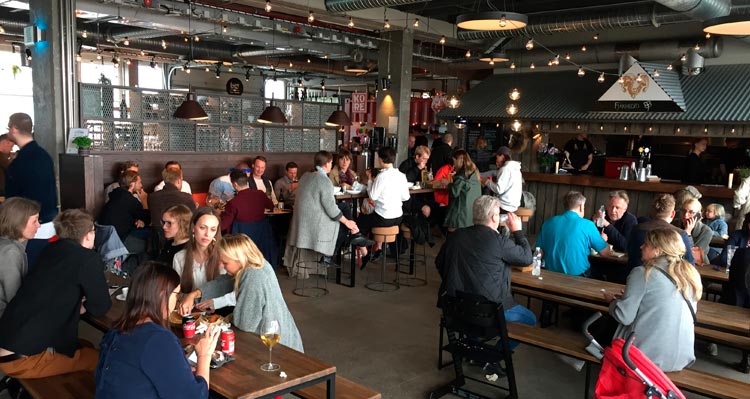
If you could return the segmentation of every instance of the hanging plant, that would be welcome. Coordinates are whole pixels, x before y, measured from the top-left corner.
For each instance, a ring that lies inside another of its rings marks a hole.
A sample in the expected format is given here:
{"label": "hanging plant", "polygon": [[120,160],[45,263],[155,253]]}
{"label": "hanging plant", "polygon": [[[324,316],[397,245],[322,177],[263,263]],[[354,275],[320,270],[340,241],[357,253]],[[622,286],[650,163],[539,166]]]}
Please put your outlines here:
{"label": "hanging plant", "polygon": [[15,79],[17,75],[18,74],[22,72],[22,70],[20,66],[16,65],[12,65],[12,71],[14,78]]}

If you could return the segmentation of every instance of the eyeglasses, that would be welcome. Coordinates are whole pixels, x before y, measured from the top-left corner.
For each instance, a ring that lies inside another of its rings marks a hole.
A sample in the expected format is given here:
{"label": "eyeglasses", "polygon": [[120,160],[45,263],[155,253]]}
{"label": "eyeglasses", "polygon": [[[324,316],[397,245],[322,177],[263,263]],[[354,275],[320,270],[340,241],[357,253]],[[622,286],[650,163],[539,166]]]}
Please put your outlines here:
{"label": "eyeglasses", "polygon": [[683,209],[683,212],[686,214],[690,215],[699,213],[700,212],[689,209]]}
{"label": "eyeglasses", "polygon": [[164,220],[161,221],[162,225],[166,226],[170,226],[174,223],[172,221]]}

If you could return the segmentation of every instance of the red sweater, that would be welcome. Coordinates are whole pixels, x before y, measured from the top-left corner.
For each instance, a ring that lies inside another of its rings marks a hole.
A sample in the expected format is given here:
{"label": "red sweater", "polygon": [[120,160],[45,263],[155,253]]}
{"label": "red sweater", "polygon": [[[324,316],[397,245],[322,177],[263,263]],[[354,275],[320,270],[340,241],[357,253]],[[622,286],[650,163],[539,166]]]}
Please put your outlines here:
{"label": "red sweater", "polygon": [[221,228],[222,232],[230,231],[233,222],[258,222],[264,219],[264,213],[265,209],[273,209],[273,204],[263,191],[248,188],[239,191],[235,197],[227,203],[224,211],[221,216]]}

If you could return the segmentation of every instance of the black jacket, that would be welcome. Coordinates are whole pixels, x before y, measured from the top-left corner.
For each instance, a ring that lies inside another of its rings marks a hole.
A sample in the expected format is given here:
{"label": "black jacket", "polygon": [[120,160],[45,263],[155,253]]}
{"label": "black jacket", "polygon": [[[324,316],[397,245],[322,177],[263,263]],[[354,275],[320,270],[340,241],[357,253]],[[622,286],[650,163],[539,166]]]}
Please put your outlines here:
{"label": "black jacket", "polygon": [[136,228],[135,225],[136,220],[141,220],[148,226],[150,222],[150,214],[148,210],[144,210],[140,201],[133,196],[134,195],[125,188],[119,187],[110,193],[110,199],[105,205],[99,217],[99,223],[103,225],[109,225],[114,226],[121,240],[124,242],[129,233]]}
{"label": "black jacket", "polygon": [[190,194],[182,192],[174,185],[166,182],[162,190],[153,192],[148,198],[148,205],[150,213],[152,227],[156,227],[161,226],[161,219],[164,211],[168,208],[175,205],[181,204],[186,206],[194,213],[196,209],[195,202]]}
{"label": "black jacket", "polygon": [[606,218],[611,224],[604,228],[604,232],[608,237],[608,243],[613,245],[616,251],[625,252],[628,250],[627,240],[632,230],[638,223],[636,218],[631,212],[625,212],[620,219],[613,223],[612,223],[607,215]]}
{"label": "black jacket", "polygon": [[103,315],[112,307],[104,272],[104,265],[96,251],[84,247],[72,240],[64,239],[48,245],[44,248],[15,296],[11,301],[0,319],[0,347],[21,354],[29,356],[38,354],[51,347],[61,354],[72,357],[78,348],[78,328],[82,298],[86,297],[85,305],[87,312],[95,316]]}
{"label": "black jacket", "polygon": [[441,141],[438,145],[433,145],[430,157],[428,161],[428,169],[429,169],[436,173],[439,168],[451,162],[451,157],[453,149],[450,145],[446,144]]}
{"label": "black jacket", "polygon": [[442,279],[439,296],[445,293],[452,295],[458,290],[477,295],[481,295],[491,301],[503,304],[504,309],[509,309],[516,305],[511,292],[510,265],[525,266],[532,263],[532,251],[527,239],[522,231],[512,233],[512,238],[507,238],[488,227],[480,225],[476,225],[457,230],[447,238],[436,259],[436,265]]}

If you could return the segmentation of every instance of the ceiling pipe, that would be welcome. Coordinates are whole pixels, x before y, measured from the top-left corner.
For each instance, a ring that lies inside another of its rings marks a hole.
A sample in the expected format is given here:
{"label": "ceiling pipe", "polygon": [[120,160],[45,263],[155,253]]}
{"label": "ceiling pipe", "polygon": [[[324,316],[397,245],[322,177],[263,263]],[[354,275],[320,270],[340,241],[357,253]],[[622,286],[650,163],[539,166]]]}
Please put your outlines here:
{"label": "ceiling pipe", "polygon": [[656,0],[656,2],[670,9],[683,13],[692,19],[700,21],[729,15],[732,8],[732,0]]}
{"label": "ceiling pipe", "polygon": [[[130,39],[130,46],[126,47],[117,47],[116,49],[124,54],[133,53],[137,53],[140,49],[147,53],[166,54],[174,54],[182,57],[186,60],[190,52],[191,44],[184,42],[182,38],[169,37],[165,37],[166,49],[162,48],[162,39]],[[218,61],[232,61],[237,50],[227,46],[218,46],[214,43],[201,42],[192,44],[193,55],[193,59],[204,59]],[[110,51],[115,51],[114,45],[106,41],[107,37],[103,34],[94,32],[88,32],[88,38],[81,39],[83,44],[89,46],[97,46],[101,48],[113,47]],[[83,29],[78,29],[79,37]]]}
{"label": "ceiling pipe", "polygon": [[429,2],[429,0],[325,0],[325,7],[327,11],[342,12],[346,12],[367,9],[398,6],[419,3]]}

